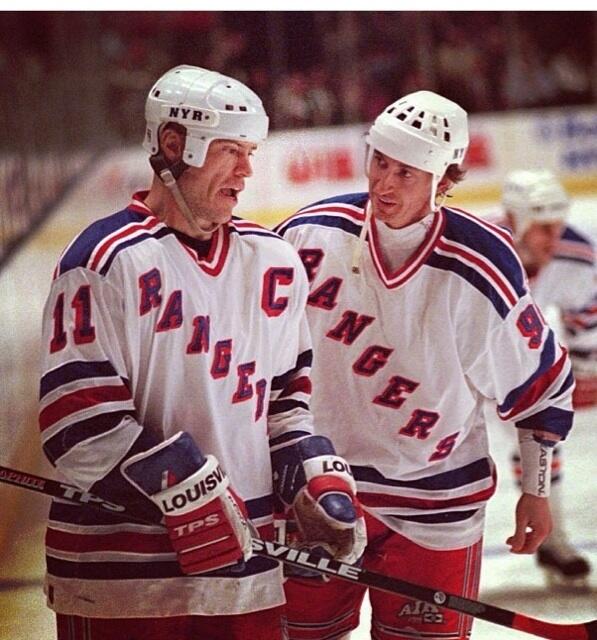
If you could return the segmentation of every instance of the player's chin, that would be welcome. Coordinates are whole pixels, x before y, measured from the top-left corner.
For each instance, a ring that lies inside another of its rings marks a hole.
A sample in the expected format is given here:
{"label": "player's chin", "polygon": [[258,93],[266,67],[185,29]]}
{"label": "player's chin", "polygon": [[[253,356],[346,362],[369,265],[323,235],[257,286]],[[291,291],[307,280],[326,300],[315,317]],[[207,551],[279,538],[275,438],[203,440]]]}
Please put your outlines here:
{"label": "player's chin", "polygon": [[372,209],[372,215],[378,220],[385,223],[390,222],[395,216],[396,218],[397,211],[395,207],[387,206],[374,205]]}
{"label": "player's chin", "polygon": [[230,196],[220,196],[216,212],[214,212],[218,219],[218,222],[224,222],[228,221],[231,217],[235,208],[238,203],[238,198]]}
{"label": "player's chin", "polygon": [[215,221],[219,224],[224,224],[230,221],[232,217],[233,213],[233,209],[232,207],[230,208],[225,210],[220,213]]}

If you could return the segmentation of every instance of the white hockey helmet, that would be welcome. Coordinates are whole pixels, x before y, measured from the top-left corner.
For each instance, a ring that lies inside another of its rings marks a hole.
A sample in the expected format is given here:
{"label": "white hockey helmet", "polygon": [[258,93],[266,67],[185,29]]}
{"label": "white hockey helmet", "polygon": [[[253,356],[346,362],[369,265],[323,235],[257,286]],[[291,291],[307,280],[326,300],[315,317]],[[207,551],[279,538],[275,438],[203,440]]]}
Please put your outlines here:
{"label": "white hockey helmet", "polygon": [[462,165],[469,142],[467,114],[459,105],[433,92],[422,90],[407,95],[388,106],[377,118],[369,130],[367,137],[368,146],[367,169],[369,169],[373,150],[377,150],[389,157],[421,170],[431,173],[433,177],[431,199],[431,208],[436,209],[435,197],[438,184],[448,167],[453,164]]}
{"label": "white hockey helmet", "polygon": [[515,234],[519,238],[532,223],[564,222],[568,217],[570,206],[569,198],[563,186],[557,177],[550,171],[546,169],[527,169],[513,171],[507,175],[503,185],[502,202],[503,209],[513,216],[516,225]]}
{"label": "white hockey helmet", "polygon": [[217,139],[229,139],[250,142],[257,144],[265,140],[268,130],[268,118],[259,97],[243,83],[214,71],[187,65],[180,65],[168,71],[158,79],[150,91],[145,104],[146,130],[143,146],[152,156],[159,152],[158,132],[161,125],[167,122],[177,123],[185,127],[187,135],[182,160],[189,165],[202,167],[210,143]]}

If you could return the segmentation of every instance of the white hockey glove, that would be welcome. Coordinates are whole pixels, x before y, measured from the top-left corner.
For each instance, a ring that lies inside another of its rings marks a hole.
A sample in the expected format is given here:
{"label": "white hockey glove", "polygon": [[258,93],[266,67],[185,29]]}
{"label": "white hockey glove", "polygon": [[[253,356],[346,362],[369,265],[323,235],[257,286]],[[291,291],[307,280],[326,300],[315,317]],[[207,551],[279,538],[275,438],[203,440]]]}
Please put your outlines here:
{"label": "white hockey glove", "polygon": [[138,490],[150,498],[164,514],[164,520],[181,569],[186,574],[198,574],[236,565],[235,569],[242,570],[245,562],[251,557],[251,534],[244,502],[231,489],[229,479],[213,455],[203,456],[189,434],[181,432],[149,450],[136,455],[125,461],[121,466],[122,473]]}
{"label": "white hockey glove", "polygon": [[361,506],[356,496],[356,485],[348,464],[344,459],[336,455],[332,443],[324,436],[310,436],[294,444],[272,451],[274,492],[284,505],[290,519],[294,516],[297,527],[297,540],[289,540],[297,546],[319,551],[323,555],[348,563],[355,563],[364,552],[367,539],[365,522]]}

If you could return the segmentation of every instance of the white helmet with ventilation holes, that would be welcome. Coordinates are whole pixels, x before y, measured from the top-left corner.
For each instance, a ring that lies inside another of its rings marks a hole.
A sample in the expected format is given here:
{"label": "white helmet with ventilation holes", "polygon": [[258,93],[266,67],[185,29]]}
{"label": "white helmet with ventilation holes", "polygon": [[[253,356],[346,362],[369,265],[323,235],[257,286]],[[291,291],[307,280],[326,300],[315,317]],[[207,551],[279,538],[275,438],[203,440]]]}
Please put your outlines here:
{"label": "white helmet with ventilation holes", "polygon": [[367,168],[369,168],[373,151],[377,150],[395,160],[429,173],[433,175],[431,199],[431,208],[435,209],[435,197],[438,184],[448,167],[453,164],[462,166],[469,142],[467,112],[456,103],[430,91],[421,90],[407,95],[388,106],[377,118],[367,134],[368,151]]}

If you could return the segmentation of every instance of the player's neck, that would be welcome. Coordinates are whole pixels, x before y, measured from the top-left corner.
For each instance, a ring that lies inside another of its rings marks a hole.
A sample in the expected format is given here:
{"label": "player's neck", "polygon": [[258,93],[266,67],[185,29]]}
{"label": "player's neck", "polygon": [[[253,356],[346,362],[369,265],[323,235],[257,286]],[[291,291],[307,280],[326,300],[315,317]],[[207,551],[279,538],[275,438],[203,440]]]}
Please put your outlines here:
{"label": "player's neck", "polygon": [[165,223],[168,218],[172,218],[172,210],[176,207],[174,199],[170,193],[156,176],[154,179],[148,194],[144,201],[145,205],[149,208],[156,217]]}
{"label": "player's neck", "polygon": [[192,226],[180,210],[171,192],[162,184],[160,180],[156,177],[144,202],[146,205],[159,220],[171,228],[181,232],[190,237],[194,237],[202,240],[209,239],[213,230],[208,229],[204,234],[200,229]]}

